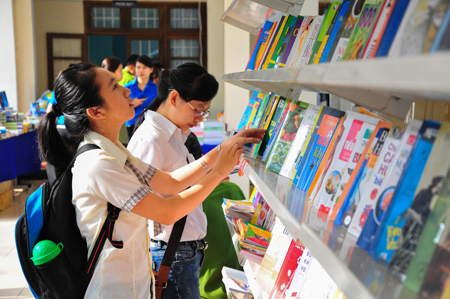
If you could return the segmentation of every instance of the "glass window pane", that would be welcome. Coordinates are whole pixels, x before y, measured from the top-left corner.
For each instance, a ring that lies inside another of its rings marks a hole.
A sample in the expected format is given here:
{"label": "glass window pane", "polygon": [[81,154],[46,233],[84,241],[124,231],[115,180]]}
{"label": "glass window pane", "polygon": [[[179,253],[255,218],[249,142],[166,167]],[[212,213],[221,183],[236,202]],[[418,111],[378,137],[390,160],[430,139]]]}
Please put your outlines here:
{"label": "glass window pane", "polygon": [[199,41],[197,40],[181,39],[171,39],[170,41],[171,57],[198,57],[199,55]]}
{"label": "glass window pane", "polygon": [[119,28],[120,26],[120,9],[118,8],[99,7],[95,7],[93,8],[92,9],[92,16],[93,20],[92,24],[94,28]]}
{"label": "glass window pane", "polygon": [[199,18],[198,9],[196,8],[173,8],[171,9],[170,10],[170,18],[171,28],[195,29],[199,28]]}
{"label": "glass window pane", "polygon": [[148,55],[149,57],[153,59],[155,58],[159,58],[159,41],[157,40],[132,40],[131,45],[132,50],[131,48],[132,53],[140,55]]}
{"label": "glass window pane", "polygon": [[[155,8],[132,8],[132,28],[159,28],[159,10]],[[136,24],[135,22],[136,19]]]}
{"label": "glass window pane", "polygon": [[189,62],[191,62],[199,64],[199,60],[192,59],[194,60],[186,59],[173,59],[175,60],[171,60],[170,64],[170,68],[173,69],[177,67],[182,64]]}

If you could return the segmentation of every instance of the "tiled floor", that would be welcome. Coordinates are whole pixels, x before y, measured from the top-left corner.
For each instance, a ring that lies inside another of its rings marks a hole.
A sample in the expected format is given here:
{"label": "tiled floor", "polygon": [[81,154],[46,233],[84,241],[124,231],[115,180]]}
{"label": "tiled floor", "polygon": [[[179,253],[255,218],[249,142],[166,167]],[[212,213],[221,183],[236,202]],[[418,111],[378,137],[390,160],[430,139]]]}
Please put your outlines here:
{"label": "tiled floor", "polygon": [[22,189],[15,189],[14,195],[14,199],[12,207],[0,212],[0,285],[0,298],[5,299],[19,298],[22,299],[34,298],[23,275],[18,258],[15,246],[15,226],[17,219],[24,213],[24,204],[26,199],[34,190],[38,188],[43,181],[31,181],[31,187],[26,191],[22,191]]}

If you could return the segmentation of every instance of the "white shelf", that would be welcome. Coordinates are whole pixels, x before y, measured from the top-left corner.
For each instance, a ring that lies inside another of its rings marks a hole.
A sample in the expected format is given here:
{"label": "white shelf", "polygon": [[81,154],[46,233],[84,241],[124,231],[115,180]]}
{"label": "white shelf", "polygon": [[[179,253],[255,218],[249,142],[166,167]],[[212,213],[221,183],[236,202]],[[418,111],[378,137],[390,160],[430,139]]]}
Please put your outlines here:
{"label": "white shelf", "polygon": [[[367,299],[374,298],[413,299],[413,296],[400,295],[402,288],[402,282],[388,274],[386,266],[374,261],[372,257],[364,250],[356,246],[357,238],[347,232],[342,228],[332,222],[327,222],[327,217],[310,205],[306,193],[293,185],[291,180],[274,173],[265,169],[264,163],[247,157],[250,162],[246,174],[284,224],[297,243],[306,246],[342,291],[347,298]],[[376,283],[371,282],[369,277],[377,277]]]}
{"label": "white shelf", "polygon": [[258,35],[260,30],[263,26],[267,18],[269,18],[280,12],[297,16],[299,15],[303,5],[303,0],[234,0],[222,17],[221,21],[242,29],[254,35]]}
{"label": "white shelf", "polygon": [[272,92],[291,99],[297,99],[302,90],[333,94],[349,100],[356,104],[367,107],[400,119],[404,119],[413,100],[425,100],[450,101],[450,53],[437,53],[435,54],[394,58],[379,58],[370,60],[327,63],[290,68],[282,68],[225,74],[222,78],[227,82],[248,89],[259,88],[267,92]]}

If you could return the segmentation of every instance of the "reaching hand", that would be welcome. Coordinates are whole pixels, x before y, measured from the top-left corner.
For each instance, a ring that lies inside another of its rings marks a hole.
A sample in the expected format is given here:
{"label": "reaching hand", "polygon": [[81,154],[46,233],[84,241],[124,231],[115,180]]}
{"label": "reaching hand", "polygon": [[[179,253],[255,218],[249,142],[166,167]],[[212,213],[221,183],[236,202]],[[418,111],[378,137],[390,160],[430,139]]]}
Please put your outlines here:
{"label": "reaching hand", "polygon": [[234,145],[235,144],[236,144],[259,143],[264,137],[266,130],[262,129],[246,129],[248,130],[243,130],[231,137],[224,141],[221,146],[221,150]]}
{"label": "reaching hand", "polygon": [[134,100],[133,98],[132,104],[136,107],[142,105],[143,103],[147,98],[143,98],[141,99],[135,98]]}
{"label": "reaching hand", "polygon": [[234,168],[239,162],[239,158],[244,152],[243,146],[240,144],[235,144],[232,146],[230,146],[221,150],[218,160],[213,170],[219,173],[224,178],[228,176]]}

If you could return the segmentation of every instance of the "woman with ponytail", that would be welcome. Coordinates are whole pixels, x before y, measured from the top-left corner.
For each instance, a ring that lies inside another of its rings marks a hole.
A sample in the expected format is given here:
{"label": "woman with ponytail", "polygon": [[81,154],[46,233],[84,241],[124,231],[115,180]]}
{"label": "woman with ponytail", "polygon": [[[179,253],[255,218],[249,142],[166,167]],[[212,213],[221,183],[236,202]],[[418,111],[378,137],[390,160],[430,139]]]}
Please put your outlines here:
{"label": "woman with ponytail", "polygon": [[[61,169],[65,169],[73,155],[65,145],[56,128],[56,117],[64,114],[67,131],[81,140],[79,147],[85,144],[95,144],[100,148],[88,151],[78,156],[73,167],[72,200],[76,213],[77,224],[86,243],[90,254],[107,215],[107,204],[110,203],[123,210],[116,221],[113,233],[114,240],[123,240],[123,248],[117,248],[107,241],[99,256],[96,267],[84,298],[154,298],[154,281],[151,269],[152,259],[149,249],[147,219],[170,225],[195,209],[230,172],[234,167],[243,151],[242,144],[260,141],[262,133],[256,130],[250,130],[232,137],[232,141],[218,153],[203,156],[201,160],[172,172],[163,172],[135,157],[117,140],[120,128],[126,121],[133,118],[135,113],[129,89],[119,85],[113,74],[105,69],[86,63],[72,65],[58,76],[55,83],[55,93],[56,103],[53,110],[46,115],[39,125],[38,137],[39,145],[43,159]],[[158,196],[155,192],[173,195],[166,197]],[[205,166],[213,169],[210,173],[205,173]]]}
{"label": "woman with ponytail", "polygon": [[[210,74],[200,65],[193,63],[185,63],[172,70],[165,70],[161,73],[158,88],[158,94],[154,101],[146,108],[137,123],[138,127],[128,145],[128,149],[137,157],[163,171],[173,171],[194,162],[194,158],[185,146],[191,128],[195,126],[209,115],[210,105],[218,90],[219,85],[214,76]],[[205,243],[204,239],[207,228],[207,218],[200,204],[188,215],[182,236],[172,266],[167,287],[163,290],[162,298],[200,298],[199,281],[199,274],[204,256]],[[158,270],[173,228],[173,224],[164,228],[151,220],[149,227],[152,240],[152,253],[154,261]],[[216,154],[220,148],[216,148],[205,155]],[[222,149],[229,146],[228,140],[221,144]],[[159,194],[164,197],[170,196],[167,194]],[[209,172],[209,166],[204,169]]]}

